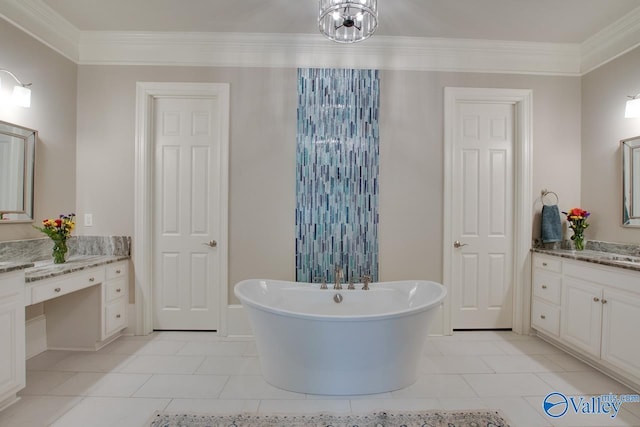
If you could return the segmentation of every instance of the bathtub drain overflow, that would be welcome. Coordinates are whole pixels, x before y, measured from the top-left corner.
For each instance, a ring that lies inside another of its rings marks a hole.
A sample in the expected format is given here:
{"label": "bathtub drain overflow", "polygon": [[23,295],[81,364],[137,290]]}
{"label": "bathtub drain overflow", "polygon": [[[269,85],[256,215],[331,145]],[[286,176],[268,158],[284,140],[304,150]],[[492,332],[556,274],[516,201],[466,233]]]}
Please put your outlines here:
{"label": "bathtub drain overflow", "polygon": [[336,293],[333,298],[336,303],[341,303],[343,299],[343,297],[340,293]]}

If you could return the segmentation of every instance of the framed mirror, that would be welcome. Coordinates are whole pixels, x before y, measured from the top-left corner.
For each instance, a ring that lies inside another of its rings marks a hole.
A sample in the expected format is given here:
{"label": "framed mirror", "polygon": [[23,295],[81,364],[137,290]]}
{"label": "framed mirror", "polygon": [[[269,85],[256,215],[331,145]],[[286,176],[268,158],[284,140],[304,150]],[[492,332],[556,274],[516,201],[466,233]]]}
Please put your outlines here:
{"label": "framed mirror", "polygon": [[33,222],[34,174],[35,159],[36,131],[10,123],[0,121],[0,223]]}
{"label": "framed mirror", "polygon": [[622,225],[626,227],[640,227],[640,136],[627,139],[621,141],[623,180],[623,196],[622,219]]}

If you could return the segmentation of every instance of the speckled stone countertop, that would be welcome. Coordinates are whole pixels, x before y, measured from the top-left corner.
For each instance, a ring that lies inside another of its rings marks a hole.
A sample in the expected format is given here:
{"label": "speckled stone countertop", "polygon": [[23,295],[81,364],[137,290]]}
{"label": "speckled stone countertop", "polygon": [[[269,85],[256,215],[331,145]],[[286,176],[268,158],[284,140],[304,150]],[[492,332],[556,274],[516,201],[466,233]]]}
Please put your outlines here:
{"label": "speckled stone countertop", "polygon": [[44,261],[38,262],[32,263],[32,267],[25,270],[25,282],[28,283],[72,273],[95,267],[129,259],[129,256],[121,255],[79,255],[70,257],[64,264],[55,264],[51,261]]}
{"label": "speckled stone countertop", "polygon": [[580,251],[565,249],[551,249],[535,248],[531,251],[538,253],[581,261],[621,268],[631,270],[640,271],[640,257],[630,255],[599,251],[589,250]]}
{"label": "speckled stone countertop", "polygon": [[128,259],[130,254],[131,239],[127,236],[73,236],[68,240],[69,254],[68,261],[64,264],[57,265],[52,262],[51,254],[53,242],[48,237],[44,237],[32,239],[0,242],[0,274],[25,269],[26,283],[70,273],[97,266]]}
{"label": "speckled stone countertop", "polygon": [[6,262],[0,262],[0,274],[26,269],[34,266],[35,264],[32,262],[19,262],[10,261]]}

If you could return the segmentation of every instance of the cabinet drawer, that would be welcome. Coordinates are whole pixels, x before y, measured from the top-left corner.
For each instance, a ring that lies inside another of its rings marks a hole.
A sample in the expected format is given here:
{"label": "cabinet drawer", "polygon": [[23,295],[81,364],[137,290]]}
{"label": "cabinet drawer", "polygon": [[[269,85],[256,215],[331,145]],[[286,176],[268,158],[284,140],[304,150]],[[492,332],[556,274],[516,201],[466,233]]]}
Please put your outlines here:
{"label": "cabinet drawer", "polygon": [[544,302],[538,300],[534,300],[532,306],[532,317],[531,321],[532,325],[535,329],[539,329],[559,337],[560,329],[560,309]]}
{"label": "cabinet drawer", "polygon": [[114,300],[125,295],[127,291],[126,286],[127,286],[127,282],[125,278],[121,278],[104,283],[105,291],[105,302],[109,302]]}
{"label": "cabinet drawer", "polygon": [[562,262],[560,258],[556,259],[549,257],[541,256],[536,254],[533,258],[533,267],[559,273],[562,271]]}
{"label": "cabinet drawer", "polygon": [[109,280],[121,277],[125,277],[127,273],[127,261],[113,264],[108,264],[106,267],[106,279]]}
{"label": "cabinet drawer", "polygon": [[33,304],[44,301],[73,292],[85,288],[102,283],[105,277],[105,273],[104,268],[97,268],[63,276],[54,280],[44,280],[38,283],[29,286],[30,292],[30,300],[26,301],[30,304]]}
{"label": "cabinet drawer", "polygon": [[121,330],[127,326],[127,318],[126,313],[128,301],[124,298],[121,298],[105,306],[104,332],[103,339],[108,337]]}
{"label": "cabinet drawer", "polygon": [[534,269],[533,282],[533,295],[553,304],[560,305],[561,301],[562,286],[561,288],[562,279],[560,275],[536,268]]}

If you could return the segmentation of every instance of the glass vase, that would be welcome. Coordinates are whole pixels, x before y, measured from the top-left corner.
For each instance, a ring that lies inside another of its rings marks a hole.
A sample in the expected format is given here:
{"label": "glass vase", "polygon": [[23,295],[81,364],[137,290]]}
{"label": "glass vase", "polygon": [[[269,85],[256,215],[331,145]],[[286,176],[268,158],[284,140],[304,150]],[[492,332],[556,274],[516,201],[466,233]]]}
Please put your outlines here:
{"label": "glass vase", "polygon": [[66,255],[68,251],[68,246],[67,248],[66,240],[55,240],[53,250],[52,252],[54,264],[60,264],[65,263],[66,259]]}
{"label": "glass vase", "polygon": [[583,251],[585,247],[584,236],[582,233],[578,233],[573,235],[572,238],[573,242],[574,240],[575,249],[579,251]]}

